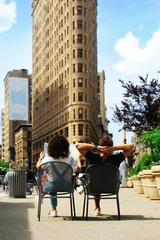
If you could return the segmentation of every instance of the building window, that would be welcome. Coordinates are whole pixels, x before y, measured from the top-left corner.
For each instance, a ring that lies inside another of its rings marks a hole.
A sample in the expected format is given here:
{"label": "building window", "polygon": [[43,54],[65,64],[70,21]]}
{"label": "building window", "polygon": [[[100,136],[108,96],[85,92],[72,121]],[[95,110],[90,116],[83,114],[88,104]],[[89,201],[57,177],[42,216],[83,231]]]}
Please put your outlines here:
{"label": "building window", "polygon": [[73,102],[75,102],[75,93],[73,93]]}
{"label": "building window", "polygon": [[82,6],[77,6],[77,13],[78,15],[82,15]]}
{"label": "building window", "polygon": [[87,88],[87,79],[85,79],[85,88]]}
{"label": "building window", "polygon": [[88,136],[88,125],[86,125],[86,136]]}
{"label": "building window", "polygon": [[68,137],[68,128],[69,127],[65,128],[65,137]]}
{"label": "building window", "polygon": [[78,134],[79,136],[83,136],[83,126],[84,125],[80,124],[78,126]]}
{"label": "building window", "polygon": [[75,58],[75,49],[73,49],[73,58]]}
{"label": "building window", "polygon": [[73,80],[73,87],[75,87],[75,77]]}
{"label": "building window", "polygon": [[87,93],[85,93],[85,102],[87,102]]}
{"label": "building window", "polygon": [[73,73],[75,73],[75,64],[73,64]]}
{"label": "building window", "polygon": [[78,72],[83,72],[83,64],[82,63],[78,63]]}
{"label": "building window", "polygon": [[81,102],[83,101],[83,93],[78,93],[78,101]]}
{"label": "building window", "polygon": [[77,43],[82,43],[83,35],[82,34],[78,34],[77,37]]}
{"label": "building window", "polygon": [[73,109],[73,119],[75,119],[76,118],[75,109]]}
{"label": "building window", "polygon": [[75,136],[75,125],[73,125],[73,136]]}
{"label": "building window", "polygon": [[[82,29],[82,20],[78,20],[77,23],[77,27],[78,29]],[[73,27],[73,29],[74,29],[74,28]]]}
{"label": "building window", "polygon": [[73,15],[75,15],[75,8],[73,6]]}
{"label": "building window", "polygon": [[73,44],[75,44],[75,35],[73,35]]}
{"label": "building window", "polygon": [[78,115],[79,119],[83,119],[83,109],[81,107],[78,111]]}
{"label": "building window", "polygon": [[75,29],[75,21],[73,21],[73,29]]}
{"label": "building window", "polygon": [[77,56],[78,58],[82,58],[83,56],[83,49],[77,49]]}
{"label": "building window", "polygon": [[85,119],[87,119],[87,109],[85,109]]}
{"label": "building window", "polygon": [[87,56],[87,51],[85,49],[85,60]]}
{"label": "building window", "polygon": [[85,63],[85,73],[87,73],[87,65]]}
{"label": "building window", "polygon": [[83,79],[82,78],[78,78],[78,87],[83,87]]}

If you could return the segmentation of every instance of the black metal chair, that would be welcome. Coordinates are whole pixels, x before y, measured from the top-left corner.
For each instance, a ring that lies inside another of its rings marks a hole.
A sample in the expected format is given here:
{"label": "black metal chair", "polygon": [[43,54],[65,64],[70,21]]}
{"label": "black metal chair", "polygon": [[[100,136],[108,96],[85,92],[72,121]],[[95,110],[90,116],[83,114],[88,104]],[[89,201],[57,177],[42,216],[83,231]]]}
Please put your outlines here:
{"label": "black metal chair", "polygon": [[[88,210],[89,200],[91,199],[95,199],[94,196],[98,194],[101,194],[101,196],[96,198],[99,199],[116,199],[117,202],[118,218],[120,221],[120,216],[119,195],[119,189],[121,181],[119,168],[115,166],[107,163],[103,163],[101,164],[95,164],[88,166],[85,173],[86,177],[85,184],[84,189],[85,187],[84,195],[83,214],[83,218],[85,214],[85,207],[86,209],[86,220],[88,220]],[[87,205],[86,202],[86,196],[87,198]]]}
{"label": "black metal chair", "polygon": [[[63,162],[57,161],[53,161],[55,162],[47,162],[41,165],[38,169],[38,174],[37,181],[39,193],[38,202],[38,211],[37,218],[38,216],[38,221],[40,221],[41,209],[41,194],[43,193],[45,194],[44,198],[48,198],[50,197],[46,194],[55,193],[57,194],[57,198],[70,198],[70,203],[71,217],[71,221],[76,215],[75,208],[74,195],[75,179],[73,175],[73,170],[70,164]],[[54,177],[54,187],[52,191],[47,193],[42,191],[44,190],[43,189],[42,184],[44,184],[43,179],[42,181],[43,173],[45,169],[48,171],[52,172],[52,173]],[[74,216],[73,214],[74,212]]]}

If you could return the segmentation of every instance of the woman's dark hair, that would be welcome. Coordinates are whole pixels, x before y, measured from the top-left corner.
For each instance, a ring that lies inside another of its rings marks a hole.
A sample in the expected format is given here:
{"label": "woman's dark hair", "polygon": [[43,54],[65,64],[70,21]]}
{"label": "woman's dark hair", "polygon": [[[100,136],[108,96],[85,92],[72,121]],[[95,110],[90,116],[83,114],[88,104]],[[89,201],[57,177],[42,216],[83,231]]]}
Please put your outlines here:
{"label": "woman's dark hair", "polygon": [[49,142],[48,147],[48,154],[52,157],[56,159],[60,158],[61,157],[63,158],[68,157],[69,153],[69,143],[67,139],[63,136],[59,135],[60,136],[56,136],[52,138]]}
{"label": "woman's dark hair", "polygon": [[102,146],[113,146],[113,141],[111,137],[107,135],[106,135],[99,140],[99,145]]}

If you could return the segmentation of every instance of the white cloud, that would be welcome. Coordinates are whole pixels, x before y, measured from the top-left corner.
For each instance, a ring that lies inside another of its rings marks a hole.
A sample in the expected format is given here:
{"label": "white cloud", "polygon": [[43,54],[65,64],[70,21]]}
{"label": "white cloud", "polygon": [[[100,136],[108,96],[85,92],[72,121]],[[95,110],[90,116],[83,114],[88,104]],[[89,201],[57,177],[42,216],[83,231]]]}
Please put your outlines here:
{"label": "white cloud", "polygon": [[139,75],[144,74],[148,74],[159,71],[160,69],[160,28],[158,31],[153,33],[152,38],[147,42],[146,46],[142,49],[139,44],[139,38],[134,37],[132,33],[128,32],[125,37],[117,41],[116,45],[115,46],[115,50],[118,52],[122,59],[115,65],[115,69],[120,72],[129,75],[134,74]]}
{"label": "white cloud", "polygon": [[0,33],[6,31],[8,31],[12,26],[12,25],[16,23],[16,19],[15,21],[16,15],[16,5],[15,1],[11,1],[10,3],[6,3],[5,4],[6,0],[0,0]]}

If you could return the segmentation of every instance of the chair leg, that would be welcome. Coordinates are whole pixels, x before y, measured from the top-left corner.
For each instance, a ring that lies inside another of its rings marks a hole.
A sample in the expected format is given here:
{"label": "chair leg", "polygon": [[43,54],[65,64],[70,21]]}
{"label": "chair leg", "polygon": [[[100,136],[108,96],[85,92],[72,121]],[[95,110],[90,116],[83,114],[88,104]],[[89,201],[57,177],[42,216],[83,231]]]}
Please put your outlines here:
{"label": "chair leg", "polygon": [[72,203],[72,196],[70,192],[70,205],[71,215],[71,219],[73,222],[73,216]]}
{"label": "chair leg", "polygon": [[74,217],[76,217],[75,204],[74,197],[74,193],[72,193],[72,199],[73,205]]}
{"label": "chair leg", "polygon": [[120,209],[119,202],[119,198],[118,193],[116,196],[117,204],[118,216],[119,221],[120,219]]}
{"label": "chair leg", "polygon": [[41,209],[41,191],[39,191],[38,205],[38,211],[37,218],[38,216],[38,221],[40,221]]}
{"label": "chair leg", "polygon": [[86,198],[86,193],[84,191],[84,197],[83,210],[83,217],[84,219],[85,210]]}
{"label": "chair leg", "polygon": [[87,200],[86,213],[86,222],[88,219],[88,211],[89,199],[89,195],[87,193]]}

